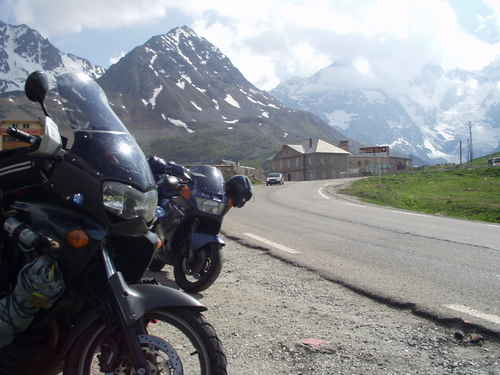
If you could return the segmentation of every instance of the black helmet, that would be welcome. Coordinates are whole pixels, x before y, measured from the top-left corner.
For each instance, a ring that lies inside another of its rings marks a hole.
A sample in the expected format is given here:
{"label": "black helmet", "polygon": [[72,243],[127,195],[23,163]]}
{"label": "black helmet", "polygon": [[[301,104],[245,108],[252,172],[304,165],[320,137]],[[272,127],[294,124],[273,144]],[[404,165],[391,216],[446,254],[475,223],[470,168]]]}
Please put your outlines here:
{"label": "black helmet", "polygon": [[247,176],[241,175],[237,175],[230,178],[225,184],[225,191],[229,198],[233,200],[233,204],[237,207],[243,207],[248,200],[250,200],[253,194],[252,189],[252,184],[250,180]]}

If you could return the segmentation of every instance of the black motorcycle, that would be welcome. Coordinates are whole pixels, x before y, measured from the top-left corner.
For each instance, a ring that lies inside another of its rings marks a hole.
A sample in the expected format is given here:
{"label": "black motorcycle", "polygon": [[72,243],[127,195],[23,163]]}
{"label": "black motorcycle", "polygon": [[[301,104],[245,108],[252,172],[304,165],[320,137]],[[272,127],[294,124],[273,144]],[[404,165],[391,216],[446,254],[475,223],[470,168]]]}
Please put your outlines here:
{"label": "black motorcycle", "polygon": [[158,219],[154,226],[154,230],[162,241],[162,245],[154,256],[150,266],[150,271],[159,272],[166,264],[173,265],[175,281],[184,290],[191,293],[205,290],[215,282],[221,272],[223,261],[222,247],[226,245],[221,235],[219,234],[224,216],[232,206],[241,207],[252,197],[252,185],[247,176],[233,176],[226,183],[221,172],[217,167],[205,165],[188,168],[171,162],[165,163],[161,158],[153,157],[148,160],[158,185],[159,205],[157,212]]}
{"label": "black motorcycle", "polygon": [[[5,297],[16,291],[16,273],[23,272],[41,257],[55,261],[63,276],[65,289],[52,305],[35,293],[30,297],[39,309],[26,331],[17,333],[12,343],[0,349],[0,374],[55,374],[62,370],[70,375],[109,374],[226,374],[226,360],[222,345],[213,328],[200,313],[207,309],[195,299],[181,291],[140,280],[158,244],[158,237],[149,230],[157,205],[156,185],[145,156],[127,129],[111,109],[101,88],[88,76],[81,74],[66,74],[56,77],[57,92],[48,92],[48,81],[42,73],[36,72],[28,77],[25,89],[29,99],[40,103],[46,115],[44,122],[45,136],[39,137],[11,127],[8,132],[11,137],[27,143],[29,148],[0,152],[0,169],[3,194],[3,245],[0,249],[0,272],[5,282],[0,289]],[[47,114],[43,103],[47,93],[61,104],[51,115],[60,124],[68,124],[73,130],[67,134],[74,139],[61,138],[58,126]],[[52,280],[57,270],[53,267],[46,276]],[[32,185],[21,182],[27,172]]]}

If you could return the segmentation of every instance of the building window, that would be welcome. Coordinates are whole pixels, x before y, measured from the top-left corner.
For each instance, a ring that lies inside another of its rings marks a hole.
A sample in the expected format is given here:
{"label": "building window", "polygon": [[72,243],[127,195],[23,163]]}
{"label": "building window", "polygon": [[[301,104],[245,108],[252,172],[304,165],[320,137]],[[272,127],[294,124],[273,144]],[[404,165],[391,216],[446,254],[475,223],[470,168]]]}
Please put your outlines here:
{"label": "building window", "polygon": [[300,168],[300,158],[296,158],[296,168]]}
{"label": "building window", "polygon": [[28,124],[23,124],[23,129],[29,129],[30,127],[30,125]]}

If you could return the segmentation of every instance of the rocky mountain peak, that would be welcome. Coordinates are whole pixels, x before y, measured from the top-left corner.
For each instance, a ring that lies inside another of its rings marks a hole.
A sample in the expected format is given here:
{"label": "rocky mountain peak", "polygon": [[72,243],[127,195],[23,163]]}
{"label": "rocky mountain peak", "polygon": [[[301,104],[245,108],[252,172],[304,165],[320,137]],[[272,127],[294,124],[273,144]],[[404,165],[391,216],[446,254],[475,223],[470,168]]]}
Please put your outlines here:
{"label": "rocky mountain peak", "polygon": [[0,93],[15,90],[22,90],[26,78],[28,74],[35,70],[42,70],[46,72],[50,75],[64,71],[83,71],[96,78],[103,74],[104,69],[98,66],[91,64],[88,60],[69,54],[63,53],[53,45],[37,31],[26,25],[11,25],[0,21]]}
{"label": "rocky mountain peak", "polygon": [[[332,137],[343,137],[317,117],[286,108],[276,98],[252,85],[224,54],[214,45],[187,26],[182,26],[173,29],[165,34],[154,36],[142,45],[135,48],[109,69],[99,81],[110,97],[116,111],[127,123],[142,123],[136,133],[142,143],[150,143],[152,149],[158,149],[160,143],[159,134],[166,139],[176,139],[184,144],[186,139],[198,139],[202,148],[211,148],[211,155],[221,153],[225,147],[230,149],[224,157],[259,157],[263,151],[269,155],[274,147],[279,148],[278,144],[306,138],[308,133],[312,136],[320,136],[331,141]],[[243,140],[259,146],[242,148],[229,139]],[[196,142],[186,145],[182,152],[192,153]],[[211,146],[201,139],[210,139],[216,146]]]}

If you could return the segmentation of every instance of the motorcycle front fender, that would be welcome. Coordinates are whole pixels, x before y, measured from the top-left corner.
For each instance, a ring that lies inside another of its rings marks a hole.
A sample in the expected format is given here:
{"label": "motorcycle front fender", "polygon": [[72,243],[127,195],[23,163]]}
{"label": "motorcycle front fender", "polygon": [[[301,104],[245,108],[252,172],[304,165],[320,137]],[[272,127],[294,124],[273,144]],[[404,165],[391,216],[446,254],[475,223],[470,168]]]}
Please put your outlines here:
{"label": "motorcycle front fender", "polygon": [[205,311],[206,307],[193,297],[179,290],[160,285],[146,284],[137,284],[127,285],[122,275],[118,272],[110,278],[109,282],[123,317],[127,326],[132,326],[136,321],[140,319],[149,311],[159,309],[182,308],[189,308],[201,311]]}
{"label": "motorcycle front fender", "polygon": [[202,248],[208,244],[213,243],[218,245],[221,247],[225,246],[225,242],[220,234],[209,234],[197,232],[193,232],[191,239],[191,249],[195,251]]}
{"label": "motorcycle front fender", "polygon": [[208,309],[205,306],[192,296],[182,291],[173,288],[160,285],[140,284],[135,284],[130,286],[130,289],[134,291],[137,297],[132,302],[132,308],[137,317],[143,317],[146,312],[159,309],[186,308],[194,309],[200,311],[204,311]]}

